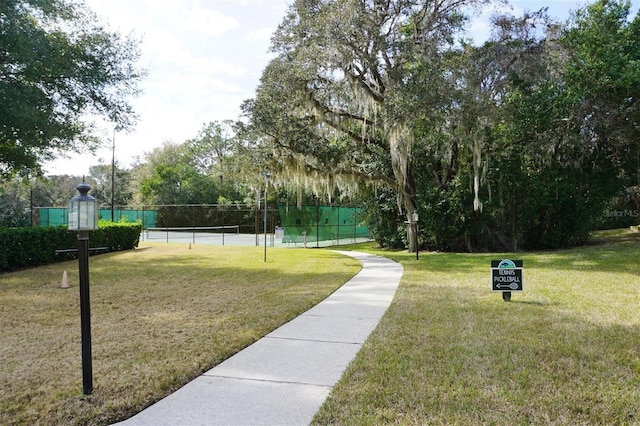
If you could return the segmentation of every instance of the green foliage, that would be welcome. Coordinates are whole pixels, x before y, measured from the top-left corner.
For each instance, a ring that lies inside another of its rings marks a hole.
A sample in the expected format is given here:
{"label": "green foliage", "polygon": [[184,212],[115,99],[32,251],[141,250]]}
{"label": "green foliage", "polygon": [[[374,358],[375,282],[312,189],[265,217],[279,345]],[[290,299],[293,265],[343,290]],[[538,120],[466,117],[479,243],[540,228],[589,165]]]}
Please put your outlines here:
{"label": "green foliage", "polygon": [[599,0],[577,12],[575,25],[564,34],[560,41],[569,53],[564,78],[568,92],[573,102],[575,114],[571,117],[583,134],[591,139],[583,147],[593,150],[598,150],[601,156],[611,161],[619,169],[619,175],[627,187],[637,185],[640,181],[640,72],[638,66],[640,59],[640,13],[630,20],[630,1]]}
{"label": "green foliage", "polygon": [[190,153],[187,145],[166,144],[150,153],[141,181],[141,191],[145,204],[151,204],[160,205],[167,204],[216,203],[220,178],[200,173],[192,163]]}
{"label": "green foliage", "polygon": [[[0,271],[7,271],[51,263],[75,257],[74,253],[55,254],[56,250],[64,250],[78,248],[77,233],[69,230],[65,227],[51,227],[47,228],[33,227],[26,227],[22,228],[0,228]],[[99,229],[90,233],[90,247],[106,247],[106,251],[115,251],[128,250],[137,247],[141,230],[141,224],[114,223],[100,220]]]}
{"label": "green foliage", "polygon": [[256,210],[252,208],[248,209],[244,207],[228,205],[172,205],[168,206],[158,206],[155,227],[208,227],[213,226],[236,225],[242,226],[245,229],[255,229]]}
{"label": "green foliage", "polygon": [[374,240],[378,242],[380,246],[395,249],[399,249],[406,246],[406,230],[402,220],[398,215],[398,210],[396,197],[394,193],[390,188],[384,187],[380,187],[371,192],[361,193],[365,221],[368,225],[370,233]]}
{"label": "green foliage", "polygon": [[599,229],[614,229],[625,228],[640,224],[640,185],[625,188],[625,190],[620,193],[610,201],[603,212],[602,219]]}
{"label": "green foliage", "polygon": [[55,250],[77,247],[77,240],[74,233],[67,230],[66,227],[48,228],[26,227],[22,228],[0,228],[0,271],[7,271],[30,266],[35,266],[54,262],[58,260],[56,255]]}
{"label": "green foliage", "polygon": [[[80,176],[59,175],[46,177],[40,176],[30,176],[28,170],[18,175],[0,182],[0,227],[15,227],[30,226],[32,217],[34,225],[40,224],[45,225],[49,222],[40,216],[42,211],[39,207],[66,207],[69,200],[78,193],[75,188],[84,178]],[[101,206],[111,206],[111,166],[103,165],[90,167],[91,176],[86,176],[86,182],[92,187],[91,192]],[[115,206],[123,206],[128,204],[132,195],[130,184],[130,178],[131,172],[120,168],[116,164],[115,183]],[[65,223],[56,219],[55,224]],[[33,213],[29,212],[33,206]]]}
{"label": "green foliage", "polygon": [[[91,194],[101,206],[110,206],[112,199],[112,164],[99,164],[90,167],[89,172],[91,178],[96,184],[91,183]],[[114,206],[127,206],[132,199],[131,172],[119,166],[116,161],[113,170],[113,202]]]}
{"label": "green foliage", "polygon": [[[577,12],[574,22],[565,29],[550,21],[542,11],[518,18],[505,16],[495,18],[492,40],[478,47],[467,44],[447,52],[446,69],[456,89],[455,95],[434,116],[424,116],[415,129],[416,135],[412,157],[420,222],[420,243],[423,248],[458,251],[516,250],[566,247],[587,241],[590,232],[604,223],[626,225],[637,219],[638,199],[635,191],[640,177],[639,122],[640,74],[636,65],[640,59],[640,18],[628,20],[629,2],[600,0]],[[405,227],[391,213],[391,203],[374,204],[369,207],[375,222],[376,238],[383,245],[406,244]]]}
{"label": "green foliage", "polygon": [[[212,122],[204,126],[195,139],[188,140],[181,144],[165,144],[147,155],[146,163],[138,168],[132,175],[132,180],[139,182],[141,196],[137,201],[142,204],[153,205],[184,204],[215,204],[222,200],[233,202],[243,202],[251,192],[244,182],[250,172],[242,163],[242,156],[238,153],[244,150],[240,139],[235,136],[231,123],[227,121],[221,123]],[[254,179],[261,176],[255,173]]]}
{"label": "green foliage", "polygon": [[113,223],[102,219],[99,223],[99,229],[95,231],[91,232],[92,247],[107,247],[109,251],[116,251],[129,250],[137,247],[142,229],[141,223],[129,223],[125,221]]}
{"label": "green foliage", "polygon": [[30,198],[29,188],[21,182],[17,177],[0,183],[0,227],[17,227],[29,225],[29,196]]}
{"label": "green foliage", "polygon": [[481,237],[483,232],[481,224],[483,217],[468,207],[472,204],[472,196],[468,190],[468,186],[455,181],[447,190],[435,187],[421,186],[419,194],[420,206],[419,240],[423,248],[434,250],[455,251],[474,251],[474,246]]}
{"label": "green foliage", "polygon": [[266,156],[269,170],[280,176],[275,180],[284,185],[295,184],[317,194],[330,195],[338,188],[342,195],[352,195],[362,182],[383,184],[392,188],[407,212],[416,207],[415,170],[411,167],[413,128],[420,120],[438,110],[450,93],[450,87],[443,83],[442,53],[454,45],[453,38],[461,30],[464,19],[459,10],[488,3],[488,0],[442,0],[437,5],[419,0],[376,2],[300,0],[294,2],[272,39],[272,49],[279,54],[264,70],[255,100],[245,103],[243,110],[250,118],[249,128],[256,134],[255,142]]}
{"label": "green foliage", "polygon": [[122,37],[103,28],[84,4],[66,0],[7,0],[0,3],[0,174],[10,174],[25,167],[37,169],[41,161],[53,157],[57,151],[74,151],[86,147],[94,147],[97,141],[92,135],[92,125],[82,120],[88,114],[95,114],[105,118],[122,128],[131,126],[135,117],[126,99],[138,92],[136,85],[144,73],[133,66],[139,55],[137,41]]}
{"label": "green foliage", "polygon": [[[31,186],[34,192],[34,206],[48,207],[53,206],[66,206],[69,200],[77,194],[76,186],[82,181],[82,176],[62,175],[54,175],[41,178]],[[86,181],[93,189],[96,185],[94,180],[90,177],[87,177]]]}

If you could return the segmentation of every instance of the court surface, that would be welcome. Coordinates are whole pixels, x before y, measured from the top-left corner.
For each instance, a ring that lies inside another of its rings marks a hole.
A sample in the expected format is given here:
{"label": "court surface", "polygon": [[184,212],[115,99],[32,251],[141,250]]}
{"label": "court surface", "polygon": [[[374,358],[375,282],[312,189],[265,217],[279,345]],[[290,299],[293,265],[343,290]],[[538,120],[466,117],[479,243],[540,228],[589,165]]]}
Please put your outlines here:
{"label": "court surface", "polygon": [[246,234],[240,233],[233,227],[225,227],[224,233],[220,229],[210,230],[203,228],[188,229],[166,228],[152,228],[142,232],[140,240],[149,242],[180,243],[196,245],[198,244],[209,245],[252,246],[283,247],[313,248],[318,247],[327,247],[364,242],[371,241],[366,238],[335,238],[331,240],[321,241],[309,240],[303,236],[286,236],[281,233],[267,234],[266,239],[264,234]]}

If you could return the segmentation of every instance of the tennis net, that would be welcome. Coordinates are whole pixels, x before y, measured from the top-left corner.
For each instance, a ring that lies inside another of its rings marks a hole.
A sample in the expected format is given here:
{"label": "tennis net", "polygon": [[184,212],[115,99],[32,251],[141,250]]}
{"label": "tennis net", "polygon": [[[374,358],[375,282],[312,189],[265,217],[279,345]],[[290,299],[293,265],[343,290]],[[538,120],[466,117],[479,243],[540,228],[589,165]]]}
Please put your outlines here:
{"label": "tennis net", "polygon": [[164,241],[168,242],[173,241],[179,242],[180,241],[190,240],[195,244],[197,240],[216,239],[225,238],[239,235],[240,225],[226,225],[224,226],[200,227],[160,227],[148,228],[144,231],[146,240]]}

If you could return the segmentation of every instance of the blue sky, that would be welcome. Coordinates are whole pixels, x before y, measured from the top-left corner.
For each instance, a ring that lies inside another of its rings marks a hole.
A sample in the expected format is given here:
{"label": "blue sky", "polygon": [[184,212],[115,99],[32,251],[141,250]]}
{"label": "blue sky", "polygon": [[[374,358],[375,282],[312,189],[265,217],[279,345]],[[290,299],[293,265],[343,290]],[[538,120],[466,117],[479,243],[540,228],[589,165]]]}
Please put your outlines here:
{"label": "blue sky", "polygon": [[[140,119],[131,133],[115,133],[115,156],[120,165],[127,167],[164,142],[181,143],[195,136],[206,122],[238,119],[242,101],[253,97],[263,69],[272,57],[268,52],[270,37],[284,15],[290,0],[84,0],[113,30],[140,38],[142,54],[141,65],[148,69],[148,75],[142,84],[143,94],[131,101]],[[106,146],[95,155],[74,155],[70,158],[57,160],[45,166],[46,174],[87,174],[89,166],[98,164],[100,160],[110,164],[113,132],[109,126],[103,126],[101,133]],[[525,10],[533,11],[548,6],[550,16],[567,19],[570,11],[584,5],[586,1],[566,0],[541,1],[512,0],[511,14],[519,15]],[[470,29],[472,37],[480,39],[488,34],[488,17],[495,8],[487,8],[482,15],[474,18]],[[640,0],[633,0],[634,13]]]}

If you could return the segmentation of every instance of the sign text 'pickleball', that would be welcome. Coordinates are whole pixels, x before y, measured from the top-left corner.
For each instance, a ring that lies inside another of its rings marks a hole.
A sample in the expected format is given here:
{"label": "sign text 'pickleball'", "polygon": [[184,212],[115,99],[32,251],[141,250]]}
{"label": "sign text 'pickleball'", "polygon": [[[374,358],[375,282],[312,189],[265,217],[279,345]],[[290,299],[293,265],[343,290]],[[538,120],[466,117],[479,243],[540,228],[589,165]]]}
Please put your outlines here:
{"label": "sign text 'pickleball'", "polygon": [[491,263],[492,290],[506,292],[523,290],[523,260],[506,260],[492,260]]}

